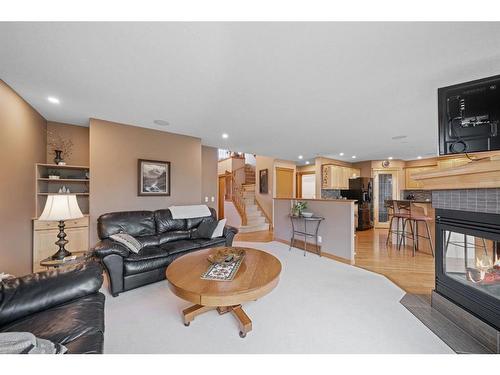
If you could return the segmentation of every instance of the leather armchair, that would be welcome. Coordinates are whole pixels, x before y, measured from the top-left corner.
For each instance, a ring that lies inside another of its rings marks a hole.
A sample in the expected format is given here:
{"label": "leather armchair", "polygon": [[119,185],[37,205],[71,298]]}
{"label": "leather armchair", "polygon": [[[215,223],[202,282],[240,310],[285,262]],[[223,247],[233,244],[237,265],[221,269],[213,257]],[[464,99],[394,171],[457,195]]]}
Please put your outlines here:
{"label": "leather armchair", "polygon": [[[111,294],[115,297],[120,293],[147,284],[165,279],[165,270],[172,261],[183,254],[205,248],[221,246],[231,246],[238,229],[230,226],[225,226],[222,237],[211,239],[199,239],[193,236],[201,222],[216,221],[216,211],[211,209],[211,216],[207,217],[184,219],[173,219],[169,209],[155,211],[133,211],[109,213],[102,215],[98,218],[97,229],[100,240],[94,248],[94,253],[101,261],[109,277]],[[144,246],[138,254],[129,251],[125,246],[111,240],[109,236],[121,232],[125,232],[137,239]]]}
{"label": "leather armchair", "polygon": [[105,297],[99,290],[103,283],[102,269],[96,261],[69,267],[36,273],[18,278],[5,280],[0,283],[0,332],[30,332],[38,337],[62,344],[67,347],[69,353],[102,353],[104,337],[104,305]]}

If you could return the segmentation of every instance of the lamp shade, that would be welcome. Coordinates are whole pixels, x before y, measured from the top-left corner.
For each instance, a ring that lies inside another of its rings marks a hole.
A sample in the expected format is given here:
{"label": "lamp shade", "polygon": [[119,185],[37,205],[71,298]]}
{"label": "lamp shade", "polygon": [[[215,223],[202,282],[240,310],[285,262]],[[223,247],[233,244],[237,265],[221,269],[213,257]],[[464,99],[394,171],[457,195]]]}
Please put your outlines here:
{"label": "lamp shade", "polygon": [[48,195],[46,203],[43,211],[41,215],[38,220],[47,221],[62,221],[71,219],[75,219],[83,217],[82,213],[77,202],[76,195],[72,194],[52,194]]}

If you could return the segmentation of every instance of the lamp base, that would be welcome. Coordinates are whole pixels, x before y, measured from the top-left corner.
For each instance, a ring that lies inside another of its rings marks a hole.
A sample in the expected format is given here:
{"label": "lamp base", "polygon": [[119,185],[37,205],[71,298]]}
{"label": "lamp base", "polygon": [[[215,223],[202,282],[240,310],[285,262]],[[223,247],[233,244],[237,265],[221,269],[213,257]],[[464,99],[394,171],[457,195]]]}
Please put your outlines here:
{"label": "lamp base", "polygon": [[59,246],[59,250],[54,254],[50,257],[54,260],[61,260],[71,255],[71,252],[70,252],[65,249],[65,245],[69,242],[65,239],[66,235],[64,231],[65,225],[64,221],[60,220],[58,225],[59,229],[58,237],[58,241],[54,243]]}

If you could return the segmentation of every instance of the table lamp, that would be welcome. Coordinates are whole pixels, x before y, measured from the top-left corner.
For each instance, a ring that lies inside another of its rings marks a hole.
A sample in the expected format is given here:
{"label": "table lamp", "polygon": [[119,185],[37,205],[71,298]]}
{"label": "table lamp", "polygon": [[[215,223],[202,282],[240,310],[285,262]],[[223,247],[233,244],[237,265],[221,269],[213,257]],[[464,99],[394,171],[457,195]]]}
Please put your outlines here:
{"label": "table lamp", "polygon": [[75,219],[83,217],[82,213],[77,202],[76,195],[72,194],[49,194],[44,209],[38,220],[45,221],[59,221],[59,230],[58,239],[55,243],[60,249],[50,258],[57,260],[61,260],[66,257],[71,255],[71,253],[65,249],[65,245],[69,242],[65,239],[66,235],[64,231],[65,225],[65,220]]}

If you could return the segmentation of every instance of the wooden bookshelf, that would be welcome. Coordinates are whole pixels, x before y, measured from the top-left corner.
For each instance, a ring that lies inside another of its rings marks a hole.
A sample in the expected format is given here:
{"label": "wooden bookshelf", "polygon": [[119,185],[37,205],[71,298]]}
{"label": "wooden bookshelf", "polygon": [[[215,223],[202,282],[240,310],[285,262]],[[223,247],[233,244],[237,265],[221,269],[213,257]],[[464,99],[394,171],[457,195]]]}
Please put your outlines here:
{"label": "wooden bookshelf", "polygon": [[[35,165],[36,205],[36,211],[35,216],[38,217],[43,210],[48,195],[58,193],[59,189],[64,186],[69,189],[71,194],[75,194],[82,213],[89,214],[90,180],[90,168],[87,166],[63,165],[40,163]],[[49,175],[56,175],[61,176],[57,179],[49,178]]]}

